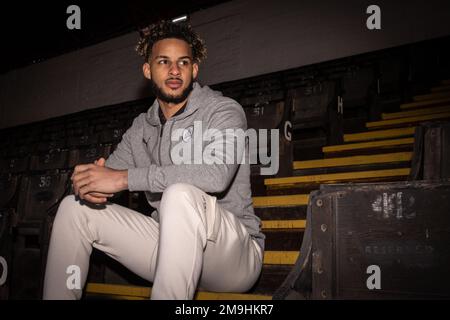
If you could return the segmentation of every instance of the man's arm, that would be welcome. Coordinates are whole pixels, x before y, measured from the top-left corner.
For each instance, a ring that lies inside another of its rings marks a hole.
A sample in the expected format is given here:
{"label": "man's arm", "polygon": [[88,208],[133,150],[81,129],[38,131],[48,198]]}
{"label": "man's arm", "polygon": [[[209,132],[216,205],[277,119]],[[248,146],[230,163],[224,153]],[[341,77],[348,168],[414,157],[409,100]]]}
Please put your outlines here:
{"label": "man's arm", "polygon": [[132,153],[132,149],[131,145],[132,137],[139,134],[139,131],[142,125],[141,123],[142,121],[141,116],[140,116],[134,120],[132,126],[124,133],[120,142],[117,146],[115,150],[110,155],[106,161],[105,166],[113,169],[122,170],[130,168],[135,166],[135,165]]}

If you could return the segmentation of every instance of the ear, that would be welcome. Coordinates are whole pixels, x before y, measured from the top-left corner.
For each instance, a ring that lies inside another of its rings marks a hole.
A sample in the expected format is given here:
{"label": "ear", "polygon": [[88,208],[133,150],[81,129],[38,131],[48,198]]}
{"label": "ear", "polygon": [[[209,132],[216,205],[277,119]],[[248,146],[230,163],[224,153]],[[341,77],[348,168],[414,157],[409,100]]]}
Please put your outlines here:
{"label": "ear", "polygon": [[194,63],[193,66],[193,78],[196,79],[198,74],[199,68],[199,67],[198,63]]}
{"label": "ear", "polygon": [[143,67],[143,73],[145,78],[150,79],[151,79],[151,69],[150,64],[146,62],[145,64],[144,62],[142,69]]}

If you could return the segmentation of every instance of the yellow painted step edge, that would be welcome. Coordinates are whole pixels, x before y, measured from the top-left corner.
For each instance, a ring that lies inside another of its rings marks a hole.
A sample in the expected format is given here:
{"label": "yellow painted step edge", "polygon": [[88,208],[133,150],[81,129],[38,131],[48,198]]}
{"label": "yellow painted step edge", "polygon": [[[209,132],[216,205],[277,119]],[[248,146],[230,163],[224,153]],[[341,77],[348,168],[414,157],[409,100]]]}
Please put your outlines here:
{"label": "yellow painted step edge", "polygon": [[272,296],[266,295],[247,294],[227,293],[202,292],[197,292],[194,298],[196,300],[272,300]]}
{"label": "yellow painted step edge", "polygon": [[295,161],[293,165],[294,170],[304,169],[321,168],[325,168],[343,166],[363,165],[368,164],[372,164],[389,163],[410,161],[412,157],[412,152],[401,152],[397,153],[379,154],[373,155],[353,156],[349,157],[331,158],[314,160],[304,161]]}
{"label": "yellow painted step edge", "polygon": [[116,295],[138,297],[150,297],[151,292],[149,287],[144,287],[124,285],[111,284],[95,283],[88,283],[85,289],[86,293],[97,294],[103,294]]}
{"label": "yellow painted step edge", "polygon": [[414,139],[413,137],[407,138],[387,140],[382,140],[366,142],[347,144],[327,146],[323,147],[322,150],[325,154],[326,153],[355,150],[365,149],[369,149],[383,147],[387,147],[405,145],[414,144]]}
{"label": "yellow painted step edge", "polygon": [[[131,299],[135,300],[144,299],[149,299],[151,295],[151,287],[139,287],[113,284],[93,283],[88,283],[86,289],[86,294],[96,294],[112,296],[112,298],[119,299]],[[225,293],[203,292],[201,291],[196,293],[194,299],[199,300],[271,300],[273,297],[266,295],[247,294],[237,293]]]}
{"label": "yellow painted step edge", "polygon": [[301,219],[297,220],[263,220],[262,223],[262,228],[263,230],[272,229],[305,229],[306,225],[306,220],[302,220]]}
{"label": "yellow painted step edge", "polygon": [[409,124],[426,121],[446,118],[450,116],[450,112],[444,112],[442,113],[433,114],[429,115],[419,116],[403,118],[398,119],[386,120],[371,122],[367,122],[366,125],[367,128],[373,128],[393,125],[404,124]]}
{"label": "yellow painted step edge", "polygon": [[316,175],[302,176],[298,176],[282,178],[271,178],[264,181],[266,186],[289,186],[298,184],[311,183],[322,183],[341,182],[364,179],[408,176],[410,172],[410,168],[403,168],[399,169],[376,170],[370,171],[350,172]]}
{"label": "yellow painted step edge", "polygon": [[401,128],[391,129],[372,131],[362,132],[360,133],[344,134],[344,142],[349,143],[347,142],[366,141],[375,140],[377,139],[396,138],[404,136],[409,136],[414,135],[416,127],[409,127],[405,128]]}
{"label": "yellow painted step edge", "polygon": [[[140,287],[119,285],[88,283],[86,290],[87,293],[96,294],[105,294],[122,296],[133,297],[150,297],[151,293],[151,288],[147,287]],[[299,251],[265,251],[263,264],[268,265],[294,265],[299,255]],[[196,294],[195,299],[203,297],[221,297],[231,299],[233,298],[252,299],[252,295],[242,294],[235,294],[227,293],[229,294],[218,293],[200,292]],[[258,294],[253,296],[258,297]]]}
{"label": "yellow painted step edge", "polygon": [[420,95],[417,95],[413,97],[413,100],[418,102],[419,101],[426,101],[438,98],[445,98],[450,96],[450,93],[448,92],[442,91],[444,92],[438,92]]}
{"label": "yellow painted step edge", "polygon": [[443,86],[438,86],[431,88],[431,92],[435,92],[450,91],[450,85],[441,85]]}
{"label": "yellow painted step edge", "polygon": [[265,251],[264,254],[263,264],[266,265],[291,265],[295,264],[296,261],[299,256],[299,251]]}
{"label": "yellow painted step edge", "polygon": [[410,109],[418,107],[426,107],[432,105],[444,103],[448,103],[450,102],[450,98],[446,98],[444,99],[428,100],[416,102],[412,102],[406,103],[400,105],[400,109],[406,110],[404,109]]}
{"label": "yellow painted step edge", "polygon": [[253,197],[253,204],[254,208],[273,207],[296,206],[308,205],[309,194],[298,194],[296,195],[272,196],[267,196]]}
{"label": "yellow painted step edge", "polygon": [[416,116],[432,114],[447,112],[450,112],[450,105],[444,105],[446,106],[433,107],[422,109],[416,109],[408,111],[397,112],[393,113],[383,113],[382,115],[382,119],[385,120],[395,119],[399,118]]}

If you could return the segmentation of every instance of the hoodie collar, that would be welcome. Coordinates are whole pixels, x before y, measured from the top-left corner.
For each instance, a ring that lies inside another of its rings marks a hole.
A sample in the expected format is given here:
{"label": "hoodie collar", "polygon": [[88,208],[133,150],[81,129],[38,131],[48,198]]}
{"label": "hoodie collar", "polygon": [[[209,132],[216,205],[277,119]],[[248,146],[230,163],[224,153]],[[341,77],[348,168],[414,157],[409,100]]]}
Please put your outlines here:
{"label": "hoodie collar", "polygon": [[[184,112],[173,116],[169,121],[174,119],[175,120],[179,120],[184,118],[195,112],[200,106],[201,99],[200,98],[201,91],[201,87],[198,82],[194,82],[193,86],[193,90],[191,92],[188,97],[186,106]],[[158,100],[155,98],[154,102],[147,112],[146,118],[149,124],[154,126],[161,125],[161,122],[159,116],[159,110],[160,108]]]}

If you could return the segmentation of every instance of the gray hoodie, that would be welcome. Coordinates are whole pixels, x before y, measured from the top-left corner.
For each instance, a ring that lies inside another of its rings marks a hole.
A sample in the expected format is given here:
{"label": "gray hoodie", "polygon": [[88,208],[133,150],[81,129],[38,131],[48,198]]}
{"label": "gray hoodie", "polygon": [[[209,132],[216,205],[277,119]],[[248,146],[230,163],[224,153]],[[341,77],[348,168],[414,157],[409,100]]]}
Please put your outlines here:
{"label": "gray hoodie", "polygon": [[[115,169],[128,169],[128,187],[130,191],[145,191],[148,202],[156,209],[151,216],[158,222],[158,210],[163,191],[170,185],[176,183],[187,183],[195,186],[207,193],[217,197],[217,202],[225,209],[237,216],[251,235],[264,250],[264,236],[261,232],[261,221],[254,213],[252,202],[250,182],[250,166],[247,162],[240,165],[238,161],[210,164],[194,162],[194,151],[189,163],[174,163],[171,150],[179,142],[171,140],[172,133],[179,128],[181,133],[179,143],[189,143],[194,150],[194,135],[190,136],[195,123],[196,128],[200,122],[203,130],[210,129],[218,129],[221,133],[228,129],[247,129],[247,121],[242,107],[235,100],[223,96],[220,92],[212,90],[195,82],[184,112],[174,116],[162,126],[158,115],[159,105],[157,98],[148,111],[135,118],[131,127],[126,131],[116,149],[109,157],[106,162],[106,166]],[[215,140],[202,141],[203,150],[212,144]]]}

